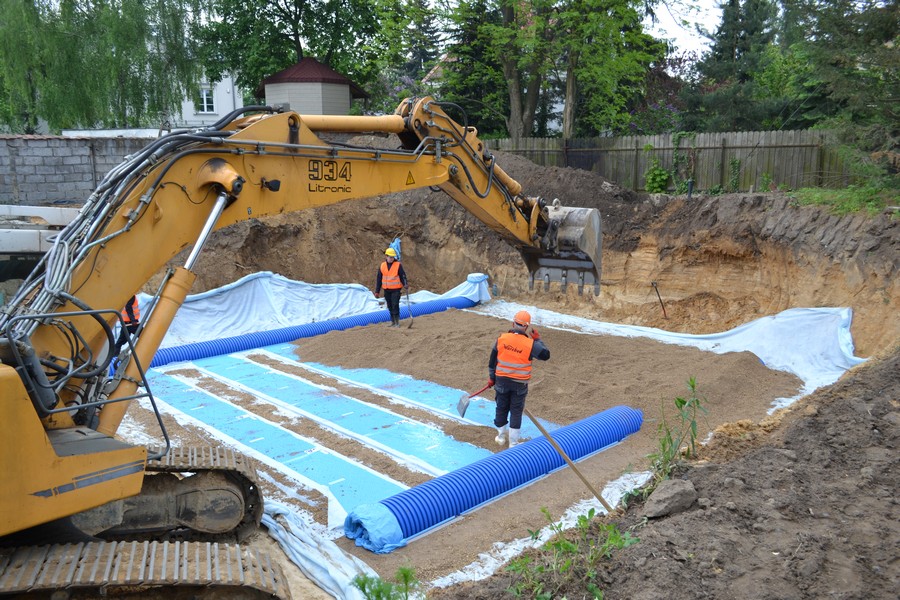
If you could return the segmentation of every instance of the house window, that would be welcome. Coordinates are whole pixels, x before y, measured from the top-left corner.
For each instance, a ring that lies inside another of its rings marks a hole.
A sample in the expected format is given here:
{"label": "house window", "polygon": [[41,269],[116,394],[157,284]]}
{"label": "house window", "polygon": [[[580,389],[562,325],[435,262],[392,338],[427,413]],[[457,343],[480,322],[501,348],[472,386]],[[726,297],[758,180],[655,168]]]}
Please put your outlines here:
{"label": "house window", "polygon": [[213,92],[212,88],[204,87],[199,90],[199,97],[196,105],[197,113],[202,113],[207,114],[216,112]]}

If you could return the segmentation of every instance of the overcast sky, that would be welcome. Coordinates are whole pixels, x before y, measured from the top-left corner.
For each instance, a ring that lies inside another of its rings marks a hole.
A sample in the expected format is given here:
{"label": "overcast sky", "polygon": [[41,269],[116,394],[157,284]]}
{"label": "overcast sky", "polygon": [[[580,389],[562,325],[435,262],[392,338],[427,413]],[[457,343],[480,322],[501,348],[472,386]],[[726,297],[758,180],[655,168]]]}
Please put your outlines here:
{"label": "overcast sky", "polygon": [[660,38],[670,39],[674,41],[679,51],[689,51],[704,52],[708,47],[708,41],[696,32],[697,25],[710,32],[715,31],[721,19],[721,10],[718,6],[719,0],[670,0],[658,5],[656,10],[657,22],[654,26],[648,20],[645,25],[650,33]]}

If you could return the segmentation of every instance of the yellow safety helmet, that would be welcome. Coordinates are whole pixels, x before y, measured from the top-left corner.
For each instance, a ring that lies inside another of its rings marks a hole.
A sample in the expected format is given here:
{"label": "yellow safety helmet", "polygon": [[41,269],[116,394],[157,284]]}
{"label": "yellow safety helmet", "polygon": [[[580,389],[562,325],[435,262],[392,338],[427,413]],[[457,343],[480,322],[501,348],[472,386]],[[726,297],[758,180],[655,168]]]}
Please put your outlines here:
{"label": "yellow safety helmet", "polygon": [[388,248],[384,251],[386,256],[395,258],[398,256],[397,255],[396,251],[392,248]]}

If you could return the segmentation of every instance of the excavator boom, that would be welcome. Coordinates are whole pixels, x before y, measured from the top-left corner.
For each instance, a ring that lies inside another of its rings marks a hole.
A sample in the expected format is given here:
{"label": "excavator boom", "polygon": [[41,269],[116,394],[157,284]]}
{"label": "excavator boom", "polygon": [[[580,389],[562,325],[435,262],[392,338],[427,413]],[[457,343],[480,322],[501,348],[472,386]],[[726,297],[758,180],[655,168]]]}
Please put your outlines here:
{"label": "excavator boom", "polygon": [[[523,195],[521,186],[504,172],[471,127],[454,121],[434,98],[403,100],[393,115],[374,117],[306,116],[267,107],[244,107],[209,128],[173,132],[156,140],[109,172],[69,225],[56,235],[51,248],[0,314],[0,387],[6,409],[0,424],[0,458],[4,487],[0,502],[0,537],[66,518],[117,539],[133,534],[156,535],[170,527],[218,536],[259,522],[262,504],[251,469],[241,471],[237,464],[184,462],[177,469],[197,475],[189,481],[148,473],[166,471],[155,464],[169,453],[168,445],[154,453],[114,438],[130,401],[141,397],[156,405],[143,375],[196,278],[193,270],[211,232],[245,220],[419,188],[438,187],[520,251],[533,282],[590,285],[599,294],[601,238],[599,213],[593,209],[564,207],[557,201]],[[183,266],[169,269],[146,310],[139,329],[119,351],[114,335],[121,307],[182,250],[190,250]],[[228,519],[204,513],[202,505],[183,510],[187,522],[157,509],[169,494],[181,494],[180,506],[198,496],[197,486],[207,486],[219,506],[229,506]],[[325,132],[397,134],[401,147],[386,150],[323,140]],[[154,492],[161,501],[127,500]],[[156,410],[162,437],[166,431]]]}

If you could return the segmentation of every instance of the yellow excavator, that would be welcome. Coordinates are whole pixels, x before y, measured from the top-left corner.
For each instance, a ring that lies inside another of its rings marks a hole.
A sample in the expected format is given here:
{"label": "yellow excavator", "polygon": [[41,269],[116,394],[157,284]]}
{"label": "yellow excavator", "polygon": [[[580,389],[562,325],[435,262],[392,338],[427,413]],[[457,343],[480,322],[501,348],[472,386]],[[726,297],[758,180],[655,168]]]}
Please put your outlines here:
{"label": "yellow excavator", "polygon": [[[176,131],[156,140],[109,172],[0,314],[0,391],[4,408],[0,426],[0,594],[64,597],[105,594],[145,596],[156,589],[167,596],[290,597],[283,575],[269,557],[239,544],[259,523],[264,505],[252,460],[222,447],[172,449],[144,373],[196,278],[192,270],[211,232],[240,221],[418,188],[439,187],[520,251],[533,282],[590,285],[599,294],[601,241],[600,216],[596,209],[571,208],[522,194],[521,186],[500,168],[473,128],[448,116],[458,108],[428,97],[405,99],[391,116],[309,116],[281,108],[249,105],[208,128]],[[119,349],[115,335],[125,303],[182,250],[189,250],[183,267],[169,268],[144,312],[141,327]],[[115,437],[130,401],[146,402],[155,411],[163,443],[151,449]],[[327,139],[350,139],[349,133],[397,134],[398,149],[363,147]]]}

